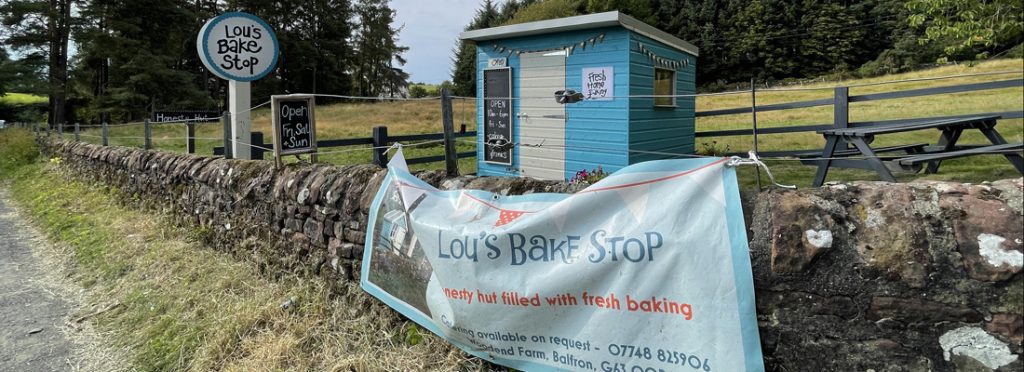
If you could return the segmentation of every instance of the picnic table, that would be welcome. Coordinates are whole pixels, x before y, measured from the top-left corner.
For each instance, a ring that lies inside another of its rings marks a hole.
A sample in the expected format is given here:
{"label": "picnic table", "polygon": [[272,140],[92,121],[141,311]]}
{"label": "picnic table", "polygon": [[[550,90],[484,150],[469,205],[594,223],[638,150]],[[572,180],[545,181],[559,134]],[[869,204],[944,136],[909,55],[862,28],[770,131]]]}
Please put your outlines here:
{"label": "picnic table", "polygon": [[[1019,153],[1024,147],[1022,143],[1009,144],[994,128],[1000,116],[978,116],[947,119],[915,121],[885,125],[848,128],[833,128],[816,131],[826,139],[826,144],[820,158],[815,160],[819,166],[814,180],[814,187],[823,185],[830,167],[870,169],[876,171],[883,180],[896,183],[895,177],[884,162],[888,161],[905,169],[919,169],[921,164],[928,163],[927,171],[934,174],[943,160],[972,155],[991,154],[1003,154],[1020,173],[1024,174],[1024,159]],[[930,149],[917,145],[908,148],[907,154],[880,156],[880,152],[900,147],[873,148],[869,145],[877,135],[897,133],[933,129],[941,131],[937,145]],[[965,129],[979,130],[992,144],[988,146],[958,146],[957,142]],[[845,149],[847,143],[854,145],[853,149]],[[842,158],[847,156],[855,156],[858,158]]]}

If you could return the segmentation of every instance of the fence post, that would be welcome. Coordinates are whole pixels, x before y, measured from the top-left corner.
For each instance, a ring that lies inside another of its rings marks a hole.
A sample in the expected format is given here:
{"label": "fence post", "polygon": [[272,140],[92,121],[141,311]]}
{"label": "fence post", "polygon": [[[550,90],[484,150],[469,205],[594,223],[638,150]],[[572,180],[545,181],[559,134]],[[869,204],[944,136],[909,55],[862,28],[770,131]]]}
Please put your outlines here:
{"label": "fence post", "polygon": [[104,121],[101,125],[102,146],[108,146],[109,144],[108,137],[109,139],[108,127],[108,123]]}
{"label": "fence post", "polygon": [[232,148],[233,142],[232,143],[231,120],[231,115],[230,111],[225,111],[222,116],[223,129],[224,137],[224,159],[231,159],[233,152]]}
{"label": "fence post", "polygon": [[[254,146],[251,147],[251,155],[250,159],[259,160],[263,160],[265,151],[261,148],[264,142],[264,137],[262,132],[250,132],[250,144]],[[314,163],[317,161],[313,158],[312,162]],[[315,156],[315,153],[311,155]]]}
{"label": "fence post", "polygon": [[458,175],[458,161],[455,143],[455,138],[453,118],[452,101],[450,92],[447,88],[443,88],[441,92],[441,98],[445,157],[446,172],[448,176],[453,177]]}
{"label": "fence post", "polygon": [[58,138],[63,138],[63,123],[58,123],[57,128],[58,126]]}
{"label": "fence post", "polygon": [[[755,154],[759,154],[758,141],[756,101],[756,82],[753,77],[751,80],[751,98],[752,102],[751,105],[752,119],[753,149]],[[755,178],[758,191],[762,190],[760,174],[760,168],[755,166]]]}
{"label": "fence post", "polygon": [[144,149],[152,149],[152,129],[151,124],[149,119],[144,119]]}
{"label": "fence post", "polygon": [[195,123],[191,121],[185,121],[186,129],[186,152],[189,154],[194,154],[196,150],[195,147]]}
{"label": "fence post", "polygon": [[75,140],[76,142],[80,141],[80,125],[77,121],[75,124],[74,122],[74,132]]}
{"label": "fence post", "polygon": [[[849,128],[849,87],[836,87],[834,90],[834,128]],[[836,144],[836,148],[841,150],[847,148],[847,144],[840,138]]]}
{"label": "fence post", "polygon": [[388,140],[387,130],[387,126],[377,126],[372,129],[373,137],[372,147],[374,147],[373,152],[373,164],[377,165],[381,167],[386,167],[388,162],[386,153]]}

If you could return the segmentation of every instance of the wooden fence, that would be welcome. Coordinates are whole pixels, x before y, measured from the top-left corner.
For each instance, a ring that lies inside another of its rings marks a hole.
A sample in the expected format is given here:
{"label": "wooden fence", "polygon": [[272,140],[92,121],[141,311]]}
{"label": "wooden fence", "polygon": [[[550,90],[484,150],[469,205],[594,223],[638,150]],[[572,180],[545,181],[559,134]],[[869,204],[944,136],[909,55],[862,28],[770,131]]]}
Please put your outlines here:
{"label": "wooden fence", "polygon": [[[996,115],[1004,119],[1024,118],[1024,109],[1012,111],[972,113],[959,115],[856,122],[849,121],[850,103],[864,102],[988,90],[1020,87],[1024,88],[1024,79],[1011,79],[998,81],[916,89],[850,96],[848,87],[835,87],[831,98],[794,102],[760,105],[752,102],[752,106],[695,112],[696,118],[743,114],[753,114],[754,124],[750,129],[711,130],[694,133],[696,138],[740,136],[754,136],[755,146],[757,136],[764,135],[810,132],[833,128],[851,128],[967,117]],[[475,151],[456,153],[454,147],[454,137],[476,137],[476,131],[466,131],[465,125],[456,133],[451,127],[451,97],[445,91],[442,100],[443,124],[445,130],[452,134],[447,137],[442,133],[389,136],[385,126],[374,127],[372,137],[338,139],[317,141],[318,149],[348,146],[370,146],[374,147],[373,163],[382,166],[387,165],[386,148],[396,142],[409,143],[419,141],[444,140],[446,155],[441,155],[407,159],[407,164],[415,164],[444,161],[449,169],[453,169],[457,158],[478,156]],[[833,105],[833,121],[829,123],[763,128],[756,128],[756,113],[816,107]],[[262,159],[265,151],[273,147],[272,143],[265,143],[263,134],[256,131],[251,139],[252,152],[254,159]],[[820,154],[821,148],[758,152],[763,157],[778,157]],[[194,153],[194,124],[186,123],[189,153]],[[225,125],[225,146],[214,148],[214,155],[224,155],[224,148],[230,148],[230,127]],[[145,148],[151,148],[151,125],[148,120],[144,124]],[[107,144],[107,125],[103,124],[103,145]],[[80,127],[74,123],[74,132],[77,141]],[[10,126],[30,127],[22,123],[6,123]],[[57,132],[64,133],[64,125],[58,125]],[[35,130],[40,131],[39,124],[34,124]],[[225,113],[224,122],[230,121]],[[782,89],[761,91],[786,91]]]}
{"label": "wooden fence", "polygon": [[[695,137],[718,137],[777,134],[808,132],[834,128],[866,127],[880,125],[981,116],[997,115],[1004,119],[1024,118],[1024,109],[1015,111],[975,113],[958,115],[857,122],[849,122],[850,103],[862,102],[977,91],[1018,87],[1024,87],[1024,79],[1012,79],[999,81],[917,89],[849,96],[849,87],[835,87],[832,98],[764,105],[754,105],[750,107],[731,108],[696,112],[695,117],[708,117],[751,113],[756,119],[756,114],[763,112],[795,109],[833,105],[833,123],[765,128],[759,128],[703,131],[695,133]],[[803,155],[813,152],[821,152],[821,148],[758,152],[762,157],[777,157]]]}
{"label": "wooden fence", "polygon": [[[384,167],[388,161],[385,153],[387,148],[397,142],[408,144],[421,141],[445,140],[445,133],[436,133],[390,136],[388,135],[386,126],[377,126],[372,129],[372,137],[325,140],[317,140],[317,149],[333,148],[351,146],[364,146],[369,145],[374,149],[371,163]],[[251,140],[253,159],[263,159],[266,152],[263,148],[273,148],[273,143],[265,143],[263,132],[253,132]],[[430,156],[406,159],[407,164],[418,164],[445,161],[446,155]],[[454,137],[476,137],[476,131],[467,131],[464,124],[459,132],[454,133]],[[457,158],[474,158],[478,155],[475,150],[457,153]],[[213,155],[225,155],[224,147],[213,147]]]}

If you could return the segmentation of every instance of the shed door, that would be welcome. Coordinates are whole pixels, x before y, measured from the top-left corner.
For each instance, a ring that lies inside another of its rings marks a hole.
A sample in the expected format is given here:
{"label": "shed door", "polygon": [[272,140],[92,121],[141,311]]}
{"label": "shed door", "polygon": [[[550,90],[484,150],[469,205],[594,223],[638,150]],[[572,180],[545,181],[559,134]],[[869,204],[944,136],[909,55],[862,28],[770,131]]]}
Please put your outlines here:
{"label": "shed door", "polygon": [[553,92],[565,89],[565,67],[566,53],[563,51],[549,52],[525,53],[520,55],[519,110],[517,114],[520,132],[519,163],[523,176],[553,180],[565,180],[565,106],[557,103]]}

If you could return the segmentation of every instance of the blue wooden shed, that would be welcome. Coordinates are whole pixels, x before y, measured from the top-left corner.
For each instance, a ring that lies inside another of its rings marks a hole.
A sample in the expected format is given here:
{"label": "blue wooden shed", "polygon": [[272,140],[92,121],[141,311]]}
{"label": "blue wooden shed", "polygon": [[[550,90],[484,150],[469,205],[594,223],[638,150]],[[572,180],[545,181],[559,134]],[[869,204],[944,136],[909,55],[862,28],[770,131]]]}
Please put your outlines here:
{"label": "blue wooden shed", "polygon": [[[695,98],[678,96],[695,93],[695,78],[698,49],[689,43],[622,13],[608,12],[505,26],[463,32],[460,39],[475,41],[477,53],[478,174],[486,176],[521,176],[560,180],[571,178],[578,171],[600,167],[610,172],[634,163],[650,160],[677,157],[671,154],[693,154]],[[575,103],[560,103],[556,98],[556,91],[571,90],[582,94],[582,100]]]}

